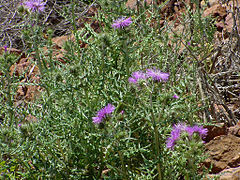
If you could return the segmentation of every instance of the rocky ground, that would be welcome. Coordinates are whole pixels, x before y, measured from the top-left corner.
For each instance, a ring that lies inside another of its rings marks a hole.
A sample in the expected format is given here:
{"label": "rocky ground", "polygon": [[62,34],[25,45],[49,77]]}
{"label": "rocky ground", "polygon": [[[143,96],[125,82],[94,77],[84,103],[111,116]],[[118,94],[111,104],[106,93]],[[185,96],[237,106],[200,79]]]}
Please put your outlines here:
{"label": "rocky ground", "polygon": [[[215,46],[209,59],[212,62],[207,74],[202,73],[207,76],[212,81],[210,85],[206,80],[201,82],[203,90],[202,96],[209,97],[211,103],[210,108],[203,113],[203,118],[215,124],[207,126],[209,133],[205,140],[206,142],[206,150],[210,157],[203,164],[208,167],[212,166],[211,175],[208,176],[212,178],[215,175],[219,175],[221,180],[226,179],[240,179],[240,86],[240,32],[239,20],[240,8],[239,10],[240,1],[233,0],[225,2],[216,0],[210,0],[209,2],[201,1],[201,7],[206,7],[202,16],[212,16],[215,20],[214,24],[217,29],[215,36]],[[0,45],[0,55],[4,50],[3,46],[7,44],[9,52],[20,55],[19,61],[10,68],[11,73],[19,76],[25,73],[20,82],[39,83],[38,75],[39,71],[37,66],[32,63],[32,56],[28,56],[24,53],[25,47],[23,42],[14,27],[2,20],[1,22],[2,30]],[[70,26],[69,22],[65,22],[58,13],[48,10],[48,19],[44,19],[54,30],[54,36],[53,40],[54,48],[53,56],[63,64],[67,60],[64,54],[63,43],[70,39],[75,42],[74,36],[67,30]],[[181,30],[181,14],[186,12],[182,1],[170,0],[163,7],[161,12],[164,16],[161,20],[163,25],[166,16],[170,23],[174,23],[175,27],[175,31]],[[15,98],[15,106],[21,106],[26,102],[32,101],[41,91],[40,86],[28,85],[19,86]],[[83,6],[82,15],[78,14],[79,19],[77,21],[78,28],[83,28],[85,23],[89,23],[94,30],[99,33],[99,23],[92,19],[98,8],[93,4],[90,6]],[[137,0],[129,0],[126,4],[126,6],[133,9],[137,9]],[[60,8],[62,4],[50,1],[49,8]],[[79,42],[82,48],[87,48],[87,43]],[[35,117],[27,117],[27,120],[32,121]],[[147,0],[148,5],[152,3],[152,0]],[[4,11],[7,16],[10,12]],[[14,19],[13,22],[18,22],[18,19]],[[5,38],[6,35],[14,37]],[[188,0],[184,1],[189,4]],[[44,48],[45,52],[48,49]]]}

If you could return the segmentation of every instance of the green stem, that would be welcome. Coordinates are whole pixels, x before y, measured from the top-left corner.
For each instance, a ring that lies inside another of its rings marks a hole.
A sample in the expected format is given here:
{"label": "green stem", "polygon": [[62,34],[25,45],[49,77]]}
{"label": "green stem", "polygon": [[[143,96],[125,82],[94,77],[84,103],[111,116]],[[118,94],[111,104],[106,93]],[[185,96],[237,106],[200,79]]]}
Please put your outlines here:
{"label": "green stem", "polygon": [[72,0],[71,3],[71,9],[72,19],[72,23],[75,35],[77,31],[77,30],[75,18],[76,18],[75,13],[75,7],[76,3],[75,5],[75,0]]}
{"label": "green stem", "polygon": [[2,94],[6,97],[7,100],[7,104],[8,106],[7,108],[10,118],[10,127],[13,123],[14,119],[13,103],[12,99],[11,92],[12,81],[10,73],[10,67],[12,66],[13,62],[13,61],[12,57],[8,57],[7,54],[8,53],[4,53],[4,60],[6,64],[3,65],[4,69],[3,70],[6,77],[6,82],[3,77],[2,80],[2,84],[3,86],[1,87],[5,88],[5,84],[7,87],[7,91],[5,91],[6,93],[6,95]]}
{"label": "green stem", "polygon": [[123,156],[121,151],[118,151],[118,152],[122,166],[123,171],[124,179],[128,179],[127,176],[128,178],[127,173],[126,169],[124,165]]}
{"label": "green stem", "polygon": [[130,69],[130,62],[129,57],[127,44],[127,40],[125,40],[124,43],[124,49],[125,59],[124,60],[126,65],[127,75],[129,75]]}
{"label": "green stem", "polygon": [[[43,68],[42,63],[40,58],[39,47],[40,41],[39,43],[40,33],[39,35],[40,29],[38,29],[40,27],[36,27],[38,28],[36,29],[34,27],[30,28],[32,29],[33,39],[33,43],[35,54],[35,59],[36,57],[38,67],[41,75],[43,74]],[[36,16],[36,25],[34,26],[38,26],[39,16],[37,14]]]}
{"label": "green stem", "polygon": [[[151,110],[152,122],[154,129],[154,137],[155,151],[156,159],[159,159],[160,154],[160,150],[159,135],[158,129],[156,123],[154,114],[153,110],[152,97],[152,92],[150,92],[150,102]],[[161,166],[160,162],[158,162],[157,165],[158,176],[158,180],[161,180],[162,179]]]}
{"label": "green stem", "polygon": [[13,113],[14,113],[13,110],[13,104],[11,94],[11,79],[8,68],[6,71],[7,87],[7,95],[8,107],[9,105],[8,109],[10,117],[10,127],[13,123],[13,116],[14,118]]}
{"label": "green stem", "polygon": [[39,53],[39,50],[37,46],[38,46],[37,43],[34,43],[35,51],[36,55],[37,63],[40,73],[41,74],[43,74],[43,69],[42,64]]}
{"label": "green stem", "polygon": [[106,48],[105,44],[104,43],[102,46],[102,48],[103,52],[101,61],[101,65],[100,72],[102,76],[102,85],[101,83],[102,89],[104,89],[105,77],[105,65],[106,51],[105,47]]}
{"label": "green stem", "polygon": [[97,175],[97,179],[101,179],[103,168],[104,170],[104,164],[103,157],[104,159],[103,148],[100,154],[100,168]]}

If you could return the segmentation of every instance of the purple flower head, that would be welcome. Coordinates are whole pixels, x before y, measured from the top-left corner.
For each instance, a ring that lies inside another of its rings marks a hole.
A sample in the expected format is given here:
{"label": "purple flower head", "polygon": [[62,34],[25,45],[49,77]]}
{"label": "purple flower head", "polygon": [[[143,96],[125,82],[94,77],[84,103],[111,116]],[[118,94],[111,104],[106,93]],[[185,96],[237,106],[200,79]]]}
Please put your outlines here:
{"label": "purple flower head", "polygon": [[115,109],[115,107],[111,104],[109,104],[97,112],[97,116],[92,118],[93,122],[93,123],[98,124],[102,122],[102,121],[106,116],[111,114]]}
{"label": "purple flower head", "polygon": [[185,123],[177,123],[179,124],[175,124],[173,127],[174,130],[179,129],[177,130],[184,131],[185,131],[187,127]]}
{"label": "purple flower head", "polygon": [[18,127],[21,127],[22,125],[23,124],[18,124]]}
{"label": "purple flower head", "polygon": [[44,7],[46,4],[47,3],[42,1],[44,0],[27,0],[29,1],[25,1],[23,4],[26,8],[33,12],[37,11],[40,12],[44,10],[46,8]]}
{"label": "purple flower head", "polygon": [[5,44],[4,48],[5,54],[7,51],[7,46]]}
{"label": "purple flower head", "polygon": [[204,138],[207,134],[208,131],[207,128],[204,128],[201,126],[194,125],[193,127],[187,127],[186,131],[187,131],[190,137],[192,136],[194,132],[198,133],[201,138]]}
{"label": "purple flower head", "polygon": [[187,132],[189,137],[191,138],[194,132],[198,133],[201,138],[202,138],[206,136],[208,131],[207,129],[202,127],[203,126],[198,126],[196,125],[192,127],[190,126],[185,126],[187,125],[183,123],[179,123],[179,124],[173,126],[173,131],[172,129],[171,136],[167,139],[166,143],[166,147],[172,149],[173,149],[177,141],[180,139],[181,133],[186,132]]}
{"label": "purple flower head", "polygon": [[93,123],[98,124],[102,122],[102,118],[97,116],[96,117],[92,117]]}
{"label": "purple flower head", "polygon": [[123,28],[129,26],[132,22],[131,17],[127,18],[123,17],[121,18],[120,18],[114,21],[114,24],[113,22],[112,26],[114,29],[118,29]]}
{"label": "purple flower head", "polygon": [[171,133],[171,136],[167,139],[166,143],[166,147],[172,149],[173,149],[176,143],[179,139],[182,131],[186,131],[184,130],[187,128],[186,124],[183,123],[179,123],[175,125],[174,124],[173,129]]}
{"label": "purple flower head", "polygon": [[171,136],[167,139],[166,143],[166,147],[172,149],[173,149],[175,144],[176,144],[176,141],[180,138],[181,130],[179,129],[173,129],[171,133]]}
{"label": "purple flower head", "polygon": [[179,99],[179,95],[178,97],[175,93],[175,95],[173,95],[174,100],[175,99]]}
{"label": "purple flower head", "polygon": [[147,73],[148,77],[152,77],[153,80],[158,81],[167,81],[169,77],[169,73],[164,73],[159,70],[155,69],[147,69],[146,75]]}
{"label": "purple flower head", "polygon": [[120,113],[122,116],[124,114],[124,110],[123,109]]}
{"label": "purple flower head", "polygon": [[131,77],[128,79],[129,83],[137,84],[139,80],[145,80],[147,78],[146,74],[141,71],[137,71],[132,73],[132,77]]}
{"label": "purple flower head", "polygon": [[185,129],[189,136],[191,137],[195,131],[193,128],[194,127],[189,126]]}

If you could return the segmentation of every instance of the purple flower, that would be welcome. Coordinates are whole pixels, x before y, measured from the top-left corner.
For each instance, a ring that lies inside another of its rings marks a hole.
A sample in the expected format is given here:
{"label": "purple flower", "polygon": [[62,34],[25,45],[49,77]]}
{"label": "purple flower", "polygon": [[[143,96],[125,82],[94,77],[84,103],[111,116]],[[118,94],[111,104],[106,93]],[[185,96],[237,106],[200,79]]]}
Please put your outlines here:
{"label": "purple flower", "polygon": [[175,99],[179,99],[179,95],[178,97],[175,93],[175,95],[173,95],[174,100]]}
{"label": "purple flower", "polygon": [[120,18],[114,21],[114,24],[113,22],[112,26],[114,29],[118,29],[123,28],[129,26],[132,22],[131,17],[127,18],[123,17],[121,18]]}
{"label": "purple flower", "polygon": [[167,141],[166,146],[168,148],[173,149],[175,144],[176,144],[176,141],[180,138],[181,130],[179,129],[173,129],[171,133],[171,136],[167,139],[166,143]]}
{"label": "purple flower", "polygon": [[183,123],[179,123],[173,126],[173,131],[172,129],[171,136],[167,139],[166,143],[167,141],[166,146],[168,148],[173,149],[177,141],[178,139],[179,141],[180,136],[182,131],[186,131],[184,130],[188,127]]}
{"label": "purple flower", "polygon": [[208,131],[207,128],[204,128],[201,126],[194,125],[193,127],[187,127],[186,131],[187,131],[190,137],[192,136],[194,132],[198,133],[201,138],[204,138],[207,134]]}
{"label": "purple flower", "polygon": [[18,124],[18,127],[21,127],[22,125],[23,124]]}
{"label": "purple flower", "polygon": [[190,126],[185,126],[187,125],[183,123],[179,123],[179,124],[173,126],[173,131],[172,129],[171,136],[167,139],[166,143],[166,147],[172,149],[173,149],[176,143],[180,138],[182,132],[187,132],[189,137],[191,138],[194,132],[198,133],[201,138],[202,138],[206,136],[208,131],[207,129],[202,127],[203,126],[198,126],[196,125],[192,127]]}
{"label": "purple flower", "polygon": [[4,48],[5,54],[7,51],[7,46],[5,44]]}
{"label": "purple flower", "polygon": [[123,109],[120,113],[122,116],[124,114],[124,110]]}
{"label": "purple flower", "polygon": [[30,0],[26,1],[23,3],[26,8],[33,12],[37,11],[39,12],[44,10],[46,8],[44,7],[46,4],[47,3],[42,1],[44,0]]}
{"label": "purple flower", "polygon": [[132,73],[132,77],[131,77],[128,79],[129,83],[137,84],[139,80],[145,80],[147,78],[146,74],[141,71],[137,71]]}
{"label": "purple flower", "polygon": [[167,81],[169,77],[169,73],[164,73],[159,70],[155,69],[147,69],[146,75],[147,74],[150,78],[151,76],[153,80],[158,81]]}
{"label": "purple flower", "polygon": [[187,127],[185,123],[179,123],[173,126],[173,128],[174,130],[179,129],[181,131],[185,131]]}
{"label": "purple flower", "polygon": [[111,104],[109,104],[97,112],[97,116],[92,118],[93,122],[93,123],[97,124],[101,123],[104,118],[108,115],[112,113],[115,109],[115,107]]}

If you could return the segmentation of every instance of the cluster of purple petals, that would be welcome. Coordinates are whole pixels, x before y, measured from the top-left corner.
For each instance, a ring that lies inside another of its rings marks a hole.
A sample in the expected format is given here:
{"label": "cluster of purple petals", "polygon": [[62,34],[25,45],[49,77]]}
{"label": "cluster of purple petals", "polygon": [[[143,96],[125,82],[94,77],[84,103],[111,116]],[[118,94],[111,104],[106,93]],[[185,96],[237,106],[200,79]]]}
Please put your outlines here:
{"label": "cluster of purple petals", "polygon": [[171,135],[167,140],[166,147],[167,145],[167,149],[168,148],[174,149],[173,148],[176,143],[176,142],[180,137],[182,131],[186,131],[184,130],[188,127],[184,124],[180,123],[178,124],[173,126],[173,131],[172,129]]}
{"label": "cluster of purple petals", "polygon": [[114,21],[114,24],[113,22],[112,26],[114,29],[118,29],[123,28],[129,26],[132,22],[131,17],[127,18],[123,17],[121,18],[120,18]]}
{"label": "cluster of purple petals", "polygon": [[187,127],[186,130],[187,134],[188,133],[190,137],[192,136],[194,132],[198,133],[201,138],[204,138],[207,134],[208,131],[207,128],[204,128],[201,126],[194,125],[193,127]]}
{"label": "cluster of purple petals", "polygon": [[152,78],[153,80],[158,81],[167,81],[169,77],[169,73],[164,73],[159,70],[155,69],[147,69],[146,72],[147,76]]}
{"label": "cluster of purple petals", "polygon": [[39,12],[44,10],[45,8],[46,2],[45,2],[42,0],[27,0],[29,1],[25,1],[23,4],[26,8],[33,12],[39,11],[37,12]]}
{"label": "cluster of purple petals", "polygon": [[137,84],[139,80],[143,80],[147,79],[147,78],[146,74],[141,71],[135,71],[137,72],[133,72],[131,77],[128,79],[129,83]]}
{"label": "cluster of purple petals", "polygon": [[115,109],[115,107],[111,104],[109,104],[97,112],[97,116],[92,118],[93,122],[93,123],[98,124],[102,122],[102,121],[106,116],[111,114]]}
{"label": "cluster of purple petals", "polygon": [[179,99],[179,96],[175,94],[176,95],[173,95],[174,100],[175,99]]}
{"label": "cluster of purple petals", "polygon": [[146,73],[145,73],[141,71],[137,71],[132,73],[132,76],[128,79],[129,83],[137,84],[140,80],[146,80],[147,78],[151,78],[156,81],[162,82],[162,81],[166,82],[167,81],[169,77],[169,73],[165,73],[160,71],[161,70],[153,69],[148,69],[147,68]]}
{"label": "cluster of purple petals", "polygon": [[8,48],[5,44],[4,48],[5,54],[7,52],[7,48]]}
{"label": "cluster of purple petals", "polygon": [[167,139],[166,143],[166,147],[170,149],[173,149],[176,143],[180,138],[181,133],[183,132],[187,132],[190,138],[192,137],[193,133],[198,133],[201,138],[204,138],[207,134],[208,131],[207,128],[204,128],[201,126],[194,125],[193,127],[189,126],[187,126],[184,124],[180,123],[180,124],[175,125],[174,124],[173,129],[171,133],[171,136]]}

